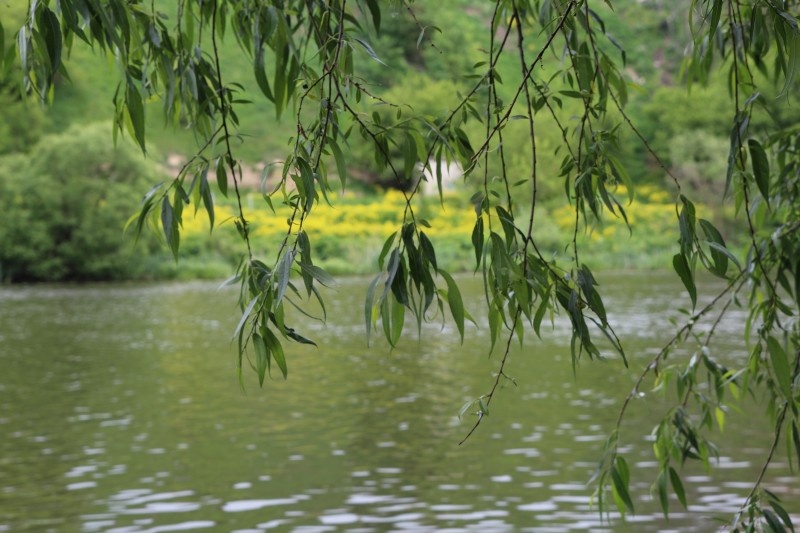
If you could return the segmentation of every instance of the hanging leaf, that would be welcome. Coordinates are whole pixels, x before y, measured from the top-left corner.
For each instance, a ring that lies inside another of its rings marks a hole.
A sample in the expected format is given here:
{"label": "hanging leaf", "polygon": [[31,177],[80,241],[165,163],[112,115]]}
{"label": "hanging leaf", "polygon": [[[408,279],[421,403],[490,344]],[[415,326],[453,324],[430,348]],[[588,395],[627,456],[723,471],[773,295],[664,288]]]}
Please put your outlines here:
{"label": "hanging leaf", "polygon": [[692,271],[684,255],[679,253],[673,257],[673,266],[680,278],[689,293],[692,303],[693,308],[696,306],[697,292]]}
{"label": "hanging leaf", "polygon": [[364,48],[364,49],[371,58],[384,66],[389,66],[380,59],[372,48],[367,42],[363,40],[358,38],[354,38],[353,40]]}
{"label": "hanging leaf", "polygon": [[[227,174],[225,168],[225,158],[221,156],[222,157],[217,158],[216,169],[216,178],[218,187],[223,196],[227,197],[228,185],[228,179]],[[234,178],[235,180],[235,173]]]}
{"label": "hanging leaf", "polygon": [[443,270],[439,270],[439,274],[446,280],[447,286],[447,298],[451,313],[458,329],[461,341],[463,344],[464,336],[464,332],[465,312],[461,294],[456,283],[450,274]]}
{"label": "hanging leaf", "polygon": [[279,340],[272,331],[266,328],[262,328],[262,333],[264,333],[264,340],[271,355],[280,369],[285,380],[288,376],[288,369],[283,348]]}
{"label": "hanging leaf", "polygon": [[141,96],[138,91],[130,82],[127,86],[126,98],[125,102],[129,117],[133,127],[135,140],[144,154],[146,152],[145,143],[145,120],[144,109]]}
{"label": "hanging leaf", "polygon": [[676,495],[681,504],[685,508],[687,508],[687,502],[684,488],[679,474],[673,467],[669,467],[669,472],[671,484]]}
{"label": "hanging leaf", "polygon": [[755,139],[750,139],[748,143],[751,156],[753,172],[757,186],[762,196],[769,206],[769,195],[770,185],[769,168],[769,164],[767,156],[761,144]]}
{"label": "hanging leaf", "polygon": [[39,32],[42,36],[45,42],[50,63],[49,68],[49,83],[52,83],[53,78],[59,70],[61,64],[62,46],[62,37],[60,24],[57,17],[54,12],[45,6],[40,13],[39,17]]}
{"label": "hanging leaf", "polygon": [[291,268],[293,264],[295,251],[291,250],[287,250],[282,257],[276,270],[277,274],[276,294],[275,305],[278,305],[281,301],[289,284],[291,273]]}
{"label": "hanging leaf", "polygon": [[256,355],[256,370],[259,381],[259,385],[263,386],[264,379],[268,369],[270,360],[269,352],[263,338],[257,333],[252,335],[252,343],[255,349]]}
{"label": "hanging leaf", "polygon": [[379,6],[377,0],[366,0],[367,7],[370,12],[372,19],[376,32],[380,33],[381,17],[381,11]]}
{"label": "hanging leaf", "polygon": [[781,345],[775,338],[771,336],[767,338],[767,347],[770,357],[774,374],[784,398],[789,400],[792,398],[791,389],[791,372],[789,362],[786,353]]}
{"label": "hanging leaf", "polygon": [[328,145],[333,153],[340,181],[342,191],[344,192],[346,186],[347,176],[347,168],[343,154],[335,140],[328,138]]}
{"label": "hanging leaf", "polygon": [[481,259],[483,253],[484,235],[484,229],[483,218],[479,217],[476,221],[472,234],[472,242],[475,253],[476,261],[476,271],[480,267]]}

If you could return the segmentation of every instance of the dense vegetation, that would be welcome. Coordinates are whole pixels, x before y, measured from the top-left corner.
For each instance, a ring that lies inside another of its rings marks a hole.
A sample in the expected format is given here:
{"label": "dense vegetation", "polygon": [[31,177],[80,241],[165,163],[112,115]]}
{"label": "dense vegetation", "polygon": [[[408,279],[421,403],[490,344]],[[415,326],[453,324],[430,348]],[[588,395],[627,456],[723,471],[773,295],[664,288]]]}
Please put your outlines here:
{"label": "dense vegetation", "polygon": [[[62,0],[58,7],[36,2],[16,36],[23,92],[56,102],[66,80],[79,77],[66,64],[64,50],[91,54],[75,44],[84,40],[113,57],[116,85],[112,100],[113,136],[130,136],[142,150],[177,150],[186,137],[151,132],[156,114],[196,135],[196,148],[176,176],[150,189],[130,225],[138,236],[151,226],[176,257],[185,248],[193,212],[204,211],[211,228],[226,214],[244,252],[233,279],[240,284],[241,321],[236,329],[240,372],[250,362],[261,384],[272,367],[287,376],[287,345],[313,342],[287,325],[292,309],[311,299],[325,311],[321,287],[333,282],[324,266],[344,254],[325,239],[338,227],[327,223],[326,204],[342,210],[346,238],[363,244],[357,220],[361,202],[336,198],[355,179],[399,191],[378,256],[378,274],[369,285],[364,310],[367,333],[380,329],[392,347],[400,341],[405,325],[440,318],[448,309],[463,341],[467,312],[449,268],[464,266],[458,252],[473,254],[468,263],[483,276],[491,340],[502,356],[490,389],[462,409],[476,418],[467,438],[485,421],[496,390],[508,377],[504,371],[511,342],[530,329],[538,335],[557,312],[571,322],[572,366],[584,359],[616,357],[626,368],[630,362],[602,299],[592,242],[613,258],[634,248],[618,228],[648,222],[649,241],[672,235],[672,265],[688,294],[687,321],[645,366],[623,403],[596,475],[596,502],[603,512],[614,503],[621,513],[633,510],[630,476],[619,430],[630,401],[650,376],[673,404],[652,434],[659,473],[652,489],[668,514],[671,494],[687,505],[678,467],[694,459],[708,466],[716,451],[709,436],[715,424],[722,427],[732,399],[765,395],[775,428],[771,448],[733,527],[749,531],[793,528],[777,496],[761,487],[783,435],[791,459],[800,455],[800,337],[798,322],[800,229],[797,112],[785,104],[794,97],[800,62],[796,0],[704,0],[681,3],[686,19],[675,19],[660,2],[635,2],[612,11],[610,2],[548,0],[447,3],[448,10],[399,1],[383,7],[374,0],[327,2],[205,2],[149,3],[90,0]],[[744,363],[714,352],[714,329],[730,307],[744,303],[750,312],[743,334],[751,353]],[[276,143],[288,140],[275,175],[255,198],[244,193],[246,162],[282,154]],[[726,280],[726,288],[709,301],[698,300],[697,278],[701,270]],[[71,253],[58,218],[42,241]],[[459,194],[449,195],[446,169],[455,164],[466,173]],[[443,253],[448,220],[462,235],[452,254]],[[25,200],[33,192],[7,181],[22,192],[24,210],[57,209]],[[12,276],[32,270],[17,246]],[[252,99],[263,102],[286,121],[280,129]],[[452,223],[466,205],[473,212],[472,224]],[[102,257],[91,272],[102,272],[115,263]],[[684,344],[695,350],[687,359],[674,352]],[[427,214],[438,200],[447,216]],[[5,53],[5,71],[14,71],[13,54]],[[16,113],[25,116],[28,103],[20,97]],[[17,140],[4,144],[17,151],[28,147]],[[99,203],[88,186],[78,194]],[[432,196],[424,197],[425,181],[434,185]],[[76,103],[69,112],[89,115]],[[3,163],[18,173],[22,163]],[[377,231],[379,220],[365,218]]]}
{"label": "dense vegetation", "polygon": [[[720,201],[727,161],[727,90],[720,80],[688,93],[678,78],[682,54],[689,37],[686,22],[675,18],[673,8],[656,3],[632,3],[617,7],[617,17],[607,18],[608,30],[627,50],[630,95],[629,113],[645,138],[701,205],[702,216],[715,222],[733,247],[745,245],[732,209]],[[434,118],[444,109],[455,105],[470,78],[463,75],[482,59],[483,31],[491,15],[486,5],[472,2],[449,2],[432,10],[424,3],[414,7],[414,18],[400,3],[389,9],[390,24],[370,42],[383,63],[368,61],[357,64],[372,93],[388,102],[402,101],[416,112]],[[6,159],[1,176],[10,181],[26,181],[22,176],[12,177],[11,166],[27,157],[49,167],[43,159],[59,151],[42,152],[35,147],[50,144],[66,128],[96,130],[112,112],[116,73],[101,53],[77,46],[72,51],[68,78],[59,80],[52,94],[54,105],[45,111],[33,97],[22,98],[19,93],[19,62],[8,60],[0,83],[4,120],[0,126],[0,159]],[[649,189],[637,191],[644,204],[631,206],[628,213],[633,231],[629,234],[623,222],[609,221],[581,238],[596,268],[623,267],[670,268],[674,239],[668,235],[673,223],[669,215],[673,189],[658,165],[630,132],[624,132],[619,155],[636,184],[648,184]],[[177,266],[164,251],[152,246],[132,247],[132,236],[126,237],[125,256],[130,264],[105,270],[73,265],[68,258],[47,260],[17,276],[20,250],[0,246],[0,278],[22,280],[226,277],[241,257],[241,250],[220,234],[207,235],[196,223],[184,234],[182,261]],[[250,73],[253,65],[231,40],[225,40],[221,49],[223,63],[231,78],[241,82],[251,103],[242,115],[239,130],[245,140],[236,146],[237,155],[250,170],[245,208],[259,203],[259,177],[268,175],[271,186],[279,173],[275,167],[260,168],[283,157],[284,140],[292,136],[294,125],[286,116],[277,121]],[[557,128],[539,130],[541,179],[538,194],[543,209],[564,215],[539,218],[544,249],[550,254],[563,255],[562,245],[571,235],[568,208],[560,204],[563,188],[555,148],[561,141]],[[319,235],[326,243],[316,249],[321,264],[335,273],[370,273],[384,237],[376,234],[351,234],[347,240],[337,238],[352,221],[341,219],[342,229]],[[369,142],[356,137],[345,148],[353,196],[347,201],[378,211],[386,187],[408,188],[409,183],[395,182],[387,170],[378,171]],[[146,171],[153,183],[157,171],[166,179],[179,169],[163,165],[170,156],[186,159],[194,153],[196,137],[189,129],[172,126],[154,104],[146,107],[149,160],[163,163]],[[458,237],[465,234],[455,213],[436,211],[433,198],[426,218],[440,216],[451,237],[437,239],[444,267],[450,270],[472,270],[472,248]],[[528,171],[525,128],[513,123],[505,130],[504,143],[508,147],[507,173],[523,177]],[[0,21],[6,29],[5,50],[14,52],[11,30],[25,21],[26,5],[0,1]],[[258,220],[269,220],[275,231],[256,231],[258,249],[268,249],[280,239],[282,214],[259,213]],[[471,175],[465,184],[455,183],[446,185],[465,215],[472,210],[469,199],[480,185]],[[397,108],[365,100],[360,108],[380,113],[383,121],[390,122]],[[519,77],[514,62],[502,57],[497,70],[509,83]],[[794,107],[777,107],[770,111],[786,125],[800,118]],[[231,215],[236,211],[236,203],[219,194],[214,200]],[[222,234],[234,234],[233,217],[220,216]],[[16,220],[23,220],[20,203],[1,207]],[[130,204],[120,207],[119,216],[136,211],[132,195]],[[436,27],[436,12],[449,21],[446,29]],[[647,42],[654,33],[662,38],[655,49]],[[633,31],[625,22],[633,19],[643,31]],[[428,38],[417,44],[421,27],[426,28]],[[174,5],[165,1],[162,8],[174,16]],[[480,129],[467,125],[470,136],[478,135]],[[26,224],[13,224],[17,231],[26,231]],[[46,256],[55,258],[60,252],[53,248]],[[371,256],[360,253],[364,248],[376,251]],[[30,250],[29,257],[42,256]]]}

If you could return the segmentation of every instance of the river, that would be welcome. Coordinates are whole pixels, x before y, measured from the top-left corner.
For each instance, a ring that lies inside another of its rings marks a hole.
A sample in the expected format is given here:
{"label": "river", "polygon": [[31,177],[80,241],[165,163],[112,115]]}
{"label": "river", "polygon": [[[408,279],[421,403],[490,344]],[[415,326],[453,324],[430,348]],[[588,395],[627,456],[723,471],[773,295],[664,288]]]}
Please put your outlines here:
{"label": "river", "polygon": [[[499,354],[488,357],[488,326],[468,326],[463,347],[451,323],[426,325],[420,341],[411,327],[397,349],[391,351],[380,338],[367,348],[362,321],[365,279],[345,279],[327,293],[329,321],[325,325],[297,316],[293,322],[320,346],[288,348],[289,380],[277,374],[260,389],[248,368],[245,392],[239,387],[230,337],[238,318],[234,291],[207,282],[137,285],[0,287],[0,532],[158,532],[198,530],[244,532],[407,531],[713,531],[737,510],[762,464],[771,439],[764,406],[756,402],[730,411],[724,433],[714,435],[722,458],[709,473],[693,465],[684,470],[690,506],[684,510],[673,497],[668,521],[649,493],[656,471],[649,435],[666,402],[648,387],[632,406],[622,432],[623,451],[631,466],[636,515],[602,520],[590,501],[592,488],[587,486],[624,397],[641,369],[673,331],[669,319],[683,316],[675,309],[689,303],[673,273],[612,273],[600,277],[609,314],[631,357],[633,370],[626,370],[618,358],[581,362],[574,377],[570,362],[568,330],[558,321],[541,342],[530,332],[523,347],[514,346],[507,373],[517,381],[498,391],[489,415],[465,445],[457,445],[475,419],[456,416],[464,401],[489,391]],[[789,470],[782,444],[765,485],[781,496],[791,514],[800,514],[800,482]],[[742,360],[746,353],[740,337],[745,315],[736,309],[721,324],[717,339],[730,360]],[[481,296],[477,282],[464,278],[466,306],[479,317]]]}

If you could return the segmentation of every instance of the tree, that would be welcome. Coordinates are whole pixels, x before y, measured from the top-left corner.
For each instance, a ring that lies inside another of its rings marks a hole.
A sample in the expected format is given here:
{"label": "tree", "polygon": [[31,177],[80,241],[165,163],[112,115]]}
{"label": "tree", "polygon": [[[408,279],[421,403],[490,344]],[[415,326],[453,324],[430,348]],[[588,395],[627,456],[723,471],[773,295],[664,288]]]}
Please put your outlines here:
{"label": "tree", "polygon": [[141,159],[131,142],[114,147],[104,126],[95,124],[87,128],[73,127],[61,134],[46,136],[32,148],[32,154],[5,159],[0,162],[0,175],[5,176],[5,188],[0,196],[0,279],[23,281],[45,281],[122,279],[133,271],[144,269],[143,257],[132,257],[131,249],[120,237],[120,229],[138,205],[138,193],[159,176],[155,166]]}
{"label": "tree", "polygon": [[[203,204],[213,225],[214,207],[209,175],[215,176],[220,193],[240,199],[236,224],[245,253],[233,279],[240,284],[241,321],[236,329],[240,374],[245,357],[251,357],[260,383],[273,362],[287,375],[286,342],[312,343],[288,325],[287,305],[312,296],[324,306],[319,288],[331,278],[313,263],[312,238],[303,227],[320,201],[332,201],[334,167],[343,187],[347,180],[347,145],[359,136],[372,147],[375,166],[406,186],[403,224],[388,238],[377,261],[381,271],[370,284],[364,310],[368,337],[379,324],[390,345],[399,342],[408,314],[419,324],[448,308],[463,340],[466,313],[453,276],[437,266],[436,251],[415,211],[421,179],[428,174],[441,184],[442,168],[455,161],[480,185],[473,198],[477,218],[470,238],[484,283],[492,342],[502,354],[489,391],[464,408],[476,414],[471,433],[482,424],[504,372],[511,341],[530,327],[540,336],[544,317],[556,311],[572,321],[572,364],[612,351],[627,366],[624,342],[614,332],[595,277],[579,249],[578,234],[608,216],[626,218],[624,203],[634,201],[634,184],[621,157],[622,139],[638,138],[650,158],[674,182],[678,245],[672,263],[690,298],[691,311],[674,336],[649,363],[624,401],[596,475],[596,503],[605,512],[612,501],[622,513],[633,510],[629,489],[629,468],[620,449],[620,425],[630,401],[648,379],[675,390],[674,404],[656,428],[654,448],[661,471],[653,485],[667,514],[670,488],[686,504],[677,465],[693,459],[707,463],[715,450],[708,436],[729,395],[767,395],[775,434],[762,471],[732,525],[735,530],[782,529],[793,527],[778,498],[760,486],[783,435],[800,460],[800,333],[797,319],[800,296],[800,128],[771,123],[768,111],[777,104],[759,89],[774,84],[783,103],[793,97],[800,59],[797,0],[694,0],[686,10],[692,37],[681,71],[690,88],[723,76],[730,95],[729,138],[724,190],[744,220],[747,254],[737,257],[711,222],[699,217],[680,180],[670,172],[627,113],[626,51],[607,29],[605,18],[614,17],[610,0],[496,0],[487,25],[483,60],[476,63],[455,105],[437,115],[421,114],[373,93],[362,62],[383,62],[369,41],[386,24],[385,9],[375,0],[224,0],[180,1],[169,17],[166,3],[114,0],[38,0],[16,36],[25,89],[51,99],[56,78],[69,78],[63,52],[82,41],[112,55],[121,75],[115,96],[115,134],[128,132],[145,152],[145,103],[158,99],[169,121],[192,128],[201,140],[198,150],[172,182],[159,184],[145,195],[134,229],[157,226],[177,257],[184,205]],[[225,78],[218,47],[227,32],[252,60],[254,79],[279,116],[291,112],[296,131],[285,159],[280,187],[264,195],[266,210],[277,200],[292,207],[284,240],[268,259],[254,257],[240,197],[241,166],[236,157],[238,115],[246,104],[239,82]],[[537,243],[536,208],[543,180],[563,182],[566,202],[574,207],[575,223],[567,261],[544,258]],[[751,312],[743,333],[751,354],[743,365],[713,351],[713,335],[720,318],[734,305],[746,305]],[[557,132],[559,176],[541,175],[539,142],[544,131]],[[696,276],[701,269],[726,280],[726,287],[708,303],[698,306]],[[528,162],[509,171],[510,156],[503,139],[523,128]],[[408,11],[418,30],[417,46],[435,46],[434,29],[413,16],[415,5],[397,0],[388,9]],[[669,357],[680,344],[696,348],[689,360]],[[499,76],[499,64],[518,64],[513,81]],[[380,104],[394,113],[366,113],[362,100]]]}

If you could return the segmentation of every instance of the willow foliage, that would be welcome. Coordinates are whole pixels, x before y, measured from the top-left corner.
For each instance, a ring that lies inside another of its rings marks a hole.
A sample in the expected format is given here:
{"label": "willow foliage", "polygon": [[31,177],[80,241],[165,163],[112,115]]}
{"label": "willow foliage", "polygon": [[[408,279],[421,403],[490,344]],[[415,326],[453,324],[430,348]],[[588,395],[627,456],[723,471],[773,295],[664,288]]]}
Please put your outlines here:
{"label": "willow foliage", "polygon": [[[251,61],[254,80],[277,114],[297,123],[278,187],[264,195],[264,210],[279,201],[293,208],[281,246],[258,258],[250,247],[250,226],[240,204],[236,222],[245,254],[233,280],[240,284],[241,319],[236,330],[240,371],[249,359],[261,383],[271,368],[287,376],[293,342],[313,343],[292,326],[289,310],[315,298],[325,311],[320,288],[333,280],[313,262],[313,236],[303,229],[319,203],[336,201],[329,175],[336,173],[346,185],[348,141],[360,137],[372,146],[376,165],[407,186],[402,224],[386,239],[364,307],[367,335],[383,334],[392,346],[398,344],[407,322],[419,324],[449,312],[463,341],[467,313],[454,278],[438,266],[435,247],[415,209],[422,179],[436,180],[441,192],[443,169],[454,161],[484,184],[473,196],[476,215],[473,232],[463,237],[474,246],[476,271],[482,276],[493,348],[500,352],[497,373],[487,392],[463,409],[475,415],[473,432],[486,418],[497,387],[507,377],[504,371],[512,341],[530,330],[543,336],[542,322],[558,313],[572,324],[572,363],[616,353],[622,366],[629,362],[603,299],[600,284],[579,250],[578,234],[605,217],[626,218],[625,205],[634,199],[634,186],[620,154],[621,132],[631,129],[647,151],[651,149],[625,111],[628,95],[624,45],[607,32],[598,0],[496,0],[484,40],[485,57],[468,75],[457,105],[436,117],[416,115],[401,102],[385,102],[370,92],[370,82],[358,76],[357,64],[382,61],[369,39],[389,23],[386,4],[372,0],[176,0],[176,17],[160,12],[163,2],[136,0],[32,0],[27,21],[15,35],[25,88],[48,100],[57,76],[69,78],[65,57],[70,47],[87,44],[108,54],[120,70],[115,98],[115,134],[127,132],[146,151],[145,102],[159,101],[168,120],[194,129],[202,143],[175,180],[156,185],[144,198],[140,213],[130,221],[138,231],[147,225],[159,226],[172,252],[178,255],[183,211],[188,206],[203,207],[214,224],[214,180],[220,195],[240,197],[241,166],[234,150],[239,114],[247,111],[240,83],[223,77],[218,46],[222,39],[235,40]],[[708,464],[716,450],[709,437],[715,422],[722,427],[729,396],[767,395],[775,434],[762,470],[730,528],[740,531],[792,529],[791,520],[776,496],[762,487],[769,465],[785,441],[789,461],[800,461],[800,333],[797,322],[800,280],[800,127],[755,131],[750,127],[753,111],[766,104],[758,84],[776,84],[784,101],[793,99],[800,66],[797,0],[693,0],[687,15],[693,37],[680,72],[689,85],[706,83],[712,76],[726,75],[730,91],[730,142],[725,191],[746,223],[747,256],[734,255],[713,223],[701,218],[675,177],[676,248],[672,266],[690,296],[691,311],[674,336],[649,363],[622,404],[595,478],[595,500],[600,510],[634,511],[629,468],[620,447],[620,426],[630,401],[647,382],[676,390],[678,399],[654,430],[654,452],[661,469],[652,487],[667,514],[672,493],[683,506],[688,505],[678,469],[688,460]],[[557,262],[543,255],[536,242],[537,190],[543,177],[537,161],[537,127],[558,127],[564,200],[574,208],[574,230],[568,260]],[[714,350],[713,336],[720,319],[736,304],[751,311],[742,331],[751,356],[741,364]],[[529,175],[508,175],[503,129],[520,120],[528,130]],[[702,269],[727,281],[726,288],[709,301],[699,301],[696,279]],[[517,83],[505,85],[496,67],[506,56],[518,64]],[[363,100],[396,110],[394,115],[364,112]],[[417,46],[428,44],[435,29],[420,25]],[[388,9],[413,11],[415,4],[397,0]],[[688,358],[671,355],[677,346],[693,347]],[[630,197],[616,197],[621,184]],[[544,60],[558,71],[542,69]],[[652,154],[665,173],[670,171]]]}

